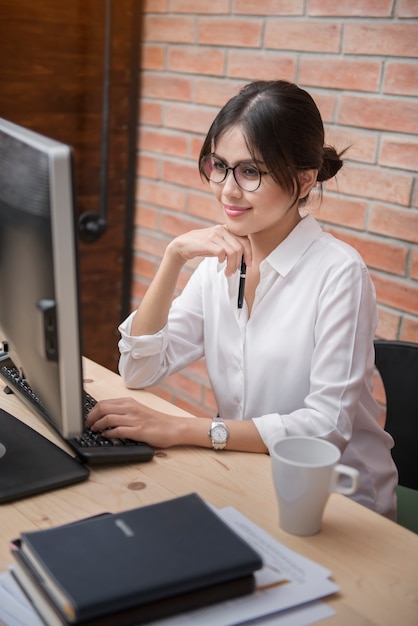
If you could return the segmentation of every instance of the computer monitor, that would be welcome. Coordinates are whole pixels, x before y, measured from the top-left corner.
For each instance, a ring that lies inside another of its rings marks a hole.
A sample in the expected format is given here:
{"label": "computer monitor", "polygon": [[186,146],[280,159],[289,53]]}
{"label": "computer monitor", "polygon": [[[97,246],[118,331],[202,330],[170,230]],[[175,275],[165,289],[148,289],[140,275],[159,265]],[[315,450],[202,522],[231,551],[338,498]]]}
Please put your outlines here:
{"label": "computer monitor", "polygon": [[70,147],[0,118],[0,341],[6,342],[9,356],[41,401],[50,417],[51,425],[65,438],[77,436],[83,431],[82,392],[82,357],[79,300],[78,271],[72,159],[72,151]]}

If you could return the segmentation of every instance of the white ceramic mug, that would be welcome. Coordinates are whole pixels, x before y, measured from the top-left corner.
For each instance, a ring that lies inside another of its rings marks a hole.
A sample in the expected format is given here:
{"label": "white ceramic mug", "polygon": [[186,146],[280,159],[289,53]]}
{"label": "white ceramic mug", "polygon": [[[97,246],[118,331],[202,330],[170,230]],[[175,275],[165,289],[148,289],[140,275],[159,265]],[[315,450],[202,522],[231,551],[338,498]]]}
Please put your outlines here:
{"label": "white ceramic mug", "polygon": [[273,478],[279,505],[279,521],[281,529],[296,535],[312,535],[318,533],[321,529],[323,513],[330,493],[334,491],[347,495],[351,495],[357,491],[359,483],[359,472],[354,468],[344,465],[338,464],[341,454],[338,448],[333,444],[317,438],[301,436],[291,436],[279,440],[274,443],[270,451],[272,463]]}

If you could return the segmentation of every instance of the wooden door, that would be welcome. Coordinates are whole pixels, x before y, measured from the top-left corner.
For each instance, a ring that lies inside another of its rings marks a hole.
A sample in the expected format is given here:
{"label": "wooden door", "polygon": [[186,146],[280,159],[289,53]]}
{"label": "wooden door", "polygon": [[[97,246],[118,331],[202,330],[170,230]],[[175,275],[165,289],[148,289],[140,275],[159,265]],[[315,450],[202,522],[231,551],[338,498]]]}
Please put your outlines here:
{"label": "wooden door", "polygon": [[139,50],[140,2],[136,0],[72,0],[68,2],[53,0],[0,0],[0,116],[73,146],[74,150],[77,209],[80,221],[79,261],[80,266],[82,323],[84,354],[114,370],[117,363],[118,324],[129,311],[131,275],[131,227],[133,219],[136,136],[137,80]]}

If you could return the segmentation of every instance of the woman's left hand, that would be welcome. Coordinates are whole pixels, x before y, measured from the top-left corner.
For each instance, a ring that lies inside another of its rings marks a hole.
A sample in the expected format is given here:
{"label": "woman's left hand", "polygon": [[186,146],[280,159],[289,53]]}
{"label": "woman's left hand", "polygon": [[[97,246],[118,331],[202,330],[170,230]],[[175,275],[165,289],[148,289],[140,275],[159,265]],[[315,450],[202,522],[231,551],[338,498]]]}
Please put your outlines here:
{"label": "woman's left hand", "polygon": [[189,421],[191,419],[166,414],[146,406],[131,397],[98,401],[87,417],[87,425],[91,430],[99,432],[106,438],[125,438],[145,442],[154,447],[165,448],[182,443],[181,438],[182,425],[185,420]]}
{"label": "woman's left hand", "polygon": [[[164,413],[146,406],[130,397],[122,398],[99,401],[90,412],[87,419],[87,426],[94,431],[100,432],[104,437],[111,438],[131,439],[144,442],[155,448],[167,448],[172,446],[185,445],[212,448],[212,443],[209,435],[212,419],[205,417],[185,417]],[[264,453],[268,451],[255,425],[253,420],[227,420],[230,435],[226,448],[232,450]]]}

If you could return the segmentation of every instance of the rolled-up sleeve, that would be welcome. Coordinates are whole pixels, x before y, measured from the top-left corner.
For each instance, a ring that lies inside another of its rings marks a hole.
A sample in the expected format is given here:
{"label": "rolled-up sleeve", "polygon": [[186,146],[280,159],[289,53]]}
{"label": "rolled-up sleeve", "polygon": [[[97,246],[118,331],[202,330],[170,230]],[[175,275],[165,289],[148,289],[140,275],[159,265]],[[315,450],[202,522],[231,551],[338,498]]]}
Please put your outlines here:
{"label": "rolled-up sleeve", "polygon": [[168,317],[167,324],[158,332],[152,335],[144,335],[139,337],[131,335],[132,322],[136,312],[132,313],[119,327],[121,337],[118,345],[120,353],[119,368],[120,373],[126,385],[132,388],[142,388],[161,383],[166,377],[182,369],[202,357],[204,352],[203,331],[203,318],[201,291],[201,267],[199,266],[183,290],[182,294],[173,301]]}
{"label": "rolled-up sleeve", "polygon": [[118,345],[120,353],[119,368],[120,373],[126,385],[132,388],[139,388],[157,384],[161,378],[161,372],[163,356],[167,346],[167,326],[154,335],[146,335],[139,337],[131,335],[132,322],[136,312],[134,312],[118,327],[121,337]]}

